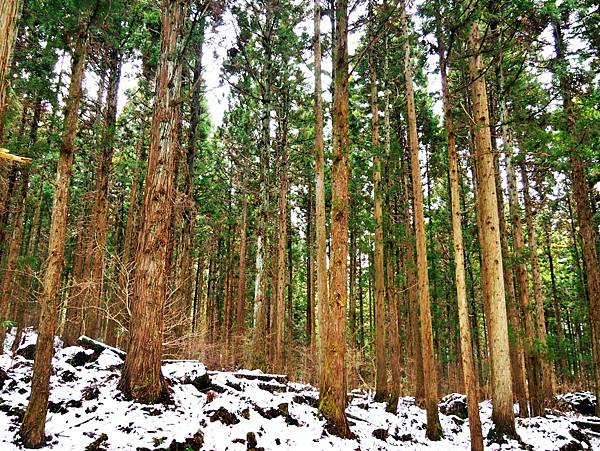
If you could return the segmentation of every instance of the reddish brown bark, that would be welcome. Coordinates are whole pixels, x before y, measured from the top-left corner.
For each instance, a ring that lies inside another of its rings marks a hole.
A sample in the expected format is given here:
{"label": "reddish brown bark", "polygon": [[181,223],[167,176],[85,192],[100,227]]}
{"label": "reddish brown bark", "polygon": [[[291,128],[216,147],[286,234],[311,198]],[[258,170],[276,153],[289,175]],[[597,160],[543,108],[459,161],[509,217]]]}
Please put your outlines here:
{"label": "reddish brown bark", "polygon": [[61,278],[63,267],[69,191],[75,148],[75,137],[77,130],[77,121],[82,92],[82,83],[88,48],[89,27],[95,11],[87,11],[81,18],[71,65],[71,80],[66,105],[64,127],[61,142],[48,244],[48,257],[43,282],[43,291],[40,299],[41,311],[29,402],[21,425],[20,432],[25,447],[41,447],[45,440],[44,430],[49,398],[49,381],[52,370],[51,363],[54,350],[54,336],[57,328]]}
{"label": "reddish brown bark", "polygon": [[126,396],[143,403],[154,403],[168,396],[165,381],[161,371],[163,340],[163,309],[167,296],[168,270],[170,263],[168,259],[168,245],[172,237],[172,223],[171,219],[173,208],[176,156],[179,136],[178,127],[180,108],[181,66],[178,44],[180,40],[187,9],[187,2],[183,0],[163,0],[161,8],[161,51],[157,77],[155,102],[152,120],[149,157],[141,224],[136,255],[136,270],[132,292],[129,347],[118,387]]}

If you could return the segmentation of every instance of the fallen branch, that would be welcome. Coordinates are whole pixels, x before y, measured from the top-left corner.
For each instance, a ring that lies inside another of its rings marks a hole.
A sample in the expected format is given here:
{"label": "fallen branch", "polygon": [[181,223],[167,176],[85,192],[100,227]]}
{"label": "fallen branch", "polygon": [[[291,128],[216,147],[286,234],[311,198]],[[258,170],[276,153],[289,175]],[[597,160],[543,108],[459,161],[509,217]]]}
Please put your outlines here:
{"label": "fallen branch", "polygon": [[0,148],[0,158],[8,160],[17,162],[22,164],[26,164],[31,163],[32,159],[27,157],[23,157],[11,154],[9,150],[4,148]]}

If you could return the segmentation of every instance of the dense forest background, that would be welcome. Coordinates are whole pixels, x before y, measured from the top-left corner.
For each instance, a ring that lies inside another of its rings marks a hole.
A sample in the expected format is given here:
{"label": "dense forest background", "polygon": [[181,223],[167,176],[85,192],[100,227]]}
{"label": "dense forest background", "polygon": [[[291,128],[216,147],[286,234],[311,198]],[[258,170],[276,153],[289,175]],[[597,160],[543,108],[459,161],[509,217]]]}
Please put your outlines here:
{"label": "dense forest background", "polygon": [[[0,315],[4,328],[40,327],[33,384],[47,385],[54,333],[71,345],[83,334],[129,351],[120,388],[142,402],[156,401],[165,392],[159,365],[162,357],[199,359],[212,368],[260,368],[321,385],[323,414],[348,434],[337,408],[346,401],[332,387],[375,387],[378,399],[394,403],[399,395],[412,394],[428,409],[428,437],[436,438],[434,403],[441,394],[458,391],[476,398],[492,397],[500,432],[512,432],[502,400],[518,401],[521,415],[542,414],[556,392],[577,388],[597,390],[600,379],[600,278],[598,228],[600,221],[600,9],[594,0],[542,1],[365,1],[243,0],[227,2],[172,0],[7,0],[0,9],[0,144],[3,148],[0,163]],[[223,118],[216,123],[209,113],[216,96],[205,88],[205,72],[218,73],[229,95]],[[223,29],[230,33],[222,67],[205,67],[206,55]],[[355,42],[348,55],[348,32]],[[25,424],[37,414],[27,410]],[[128,90],[119,89],[127,76]]]}

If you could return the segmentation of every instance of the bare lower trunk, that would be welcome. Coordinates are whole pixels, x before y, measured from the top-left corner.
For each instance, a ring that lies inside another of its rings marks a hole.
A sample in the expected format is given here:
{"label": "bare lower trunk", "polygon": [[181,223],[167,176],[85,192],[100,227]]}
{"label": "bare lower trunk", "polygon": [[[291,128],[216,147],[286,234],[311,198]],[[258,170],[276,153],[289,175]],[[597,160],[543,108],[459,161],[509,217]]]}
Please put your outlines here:
{"label": "bare lower trunk", "polygon": [[412,184],[413,190],[417,264],[417,280],[420,314],[421,342],[422,353],[425,397],[425,405],[427,413],[427,437],[431,440],[440,440],[443,435],[438,413],[437,374],[435,355],[433,347],[433,337],[429,288],[428,266],[423,205],[423,196],[418,146],[418,141],[414,93],[407,18],[406,4],[404,4],[402,15],[402,29],[404,40],[404,62],[408,125],[408,138],[411,160]]}
{"label": "bare lower trunk", "polygon": [[341,437],[348,438],[352,436],[345,412],[347,400],[345,357],[346,351],[346,327],[348,235],[349,203],[348,183],[349,175],[349,110],[348,87],[348,48],[347,44],[348,24],[348,7],[347,0],[338,0],[335,10],[336,18],[336,36],[333,67],[334,65],[333,138],[332,196],[331,281],[331,289],[328,298],[322,308],[322,355],[321,388],[319,403],[319,410],[330,426],[330,431]]}
{"label": "bare lower trunk", "polygon": [[41,311],[29,402],[21,425],[20,432],[24,445],[33,448],[43,446],[45,439],[44,431],[48,405],[50,376],[52,372],[51,362],[54,350],[54,336],[57,328],[61,278],[63,267],[69,191],[75,148],[75,136],[77,132],[77,122],[82,92],[82,84],[88,49],[88,33],[92,14],[90,10],[82,16],[77,32],[77,39],[72,58],[71,71],[71,80],[66,105],[63,133],[61,139],[60,154],[58,164],[48,246],[48,257],[43,282],[43,291],[40,299]]}
{"label": "bare lower trunk", "polygon": [[166,383],[161,372],[163,333],[163,310],[167,296],[168,274],[168,245],[172,237],[172,216],[174,192],[174,179],[178,138],[180,90],[181,80],[181,62],[177,53],[187,7],[186,2],[181,0],[174,1],[164,0],[162,6],[161,54],[157,74],[156,93],[151,130],[150,147],[141,226],[136,254],[136,270],[132,292],[132,310],[128,351],[118,388],[127,396],[142,403],[155,403],[167,396]]}
{"label": "bare lower trunk", "polygon": [[90,244],[89,266],[85,282],[86,316],[84,333],[90,338],[100,338],[103,315],[101,311],[102,305],[104,265],[104,258],[107,240],[109,204],[108,195],[109,178],[114,150],[114,139],[116,123],[118,93],[121,68],[121,56],[118,49],[112,48],[109,51],[109,73],[106,106],[100,152],[97,157],[95,199],[90,221],[92,242]]}
{"label": "bare lower trunk", "polygon": [[381,170],[381,165],[379,135],[379,111],[377,98],[378,94],[376,63],[374,59],[373,51],[371,51],[369,58],[371,117],[371,140],[373,160],[374,206],[375,231],[374,236],[374,268],[375,290],[375,339],[376,361],[376,384],[375,401],[380,402],[385,401],[388,395],[385,338],[385,306],[384,261],[383,220]]}
{"label": "bare lower trunk", "polygon": [[447,77],[447,60],[446,50],[442,40],[438,34],[438,47],[440,62],[444,115],[448,148],[448,165],[450,184],[452,225],[454,252],[455,277],[460,334],[460,343],[463,380],[467,397],[467,404],[472,451],[483,451],[484,447],[483,443],[482,428],[478,404],[479,388],[474,365],[471,332],[467,299],[461,210],[458,155],[456,149],[456,140],[452,115],[452,108]]}
{"label": "bare lower trunk", "polygon": [[[315,99],[314,107],[315,115],[315,176],[316,180],[315,191],[315,216],[316,250],[316,301],[318,312],[317,319],[320,340],[325,342],[327,330],[324,326],[323,309],[329,298],[327,259],[327,232],[326,225],[324,159],[323,114],[321,77],[321,38],[320,34],[321,0],[314,0],[314,57]],[[322,354],[318,360],[322,361]],[[319,352],[323,351],[321,345]],[[321,377],[321,383],[325,379]]]}
{"label": "bare lower trunk", "polygon": [[547,351],[547,335],[543,297],[543,291],[538,257],[537,236],[535,225],[535,213],[533,209],[529,186],[529,181],[525,161],[521,159],[520,166],[522,176],[524,197],[525,213],[528,235],[528,240],[534,296],[535,314],[535,320],[537,328],[538,347],[541,345],[542,381],[542,395],[545,403],[553,401],[554,396],[554,368],[549,358]]}
{"label": "bare lower trunk", "polygon": [[478,23],[474,23],[469,36],[469,47],[472,53],[469,63],[469,69],[471,80],[471,91],[473,106],[473,115],[475,119],[475,149],[477,185],[481,224],[482,271],[484,288],[483,293],[487,297],[490,346],[492,353],[492,382],[493,404],[492,419],[494,423],[494,433],[498,435],[516,436],[514,420],[512,383],[510,369],[509,346],[501,248],[500,242],[498,213],[494,169],[494,160],[492,152],[486,87],[482,71],[482,61],[479,53],[481,46]]}

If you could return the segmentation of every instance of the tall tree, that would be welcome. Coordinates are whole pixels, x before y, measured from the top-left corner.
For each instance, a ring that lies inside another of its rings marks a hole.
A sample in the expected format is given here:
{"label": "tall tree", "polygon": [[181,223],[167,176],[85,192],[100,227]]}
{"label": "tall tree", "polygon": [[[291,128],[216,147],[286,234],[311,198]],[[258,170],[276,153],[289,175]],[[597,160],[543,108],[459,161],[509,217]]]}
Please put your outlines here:
{"label": "tall tree", "polygon": [[167,295],[168,269],[170,265],[167,245],[172,238],[172,217],[174,192],[176,157],[179,139],[181,71],[181,46],[185,19],[187,15],[187,0],[163,0],[161,4],[161,48],[156,80],[156,90],[150,137],[150,146],[141,225],[136,253],[136,272],[132,292],[132,309],[128,350],[118,388],[127,396],[142,403],[154,403],[168,396],[166,382],[161,372],[163,340],[163,310]]}
{"label": "tall tree", "polygon": [[21,437],[25,446],[32,448],[42,447],[45,440],[45,422],[48,408],[49,386],[52,358],[54,351],[54,337],[58,322],[60,295],[60,284],[63,267],[69,191],[75,151],[75,138],[78,128],[79,107],[82,95],[82,85],[89,48],[89,35],[91,26],[99,9],[99,2],[94,2],[92,8],[81,11],[75,36],[71,64],[71,78],[66,104],[63,131],[61,138],[59,159],[56,177],[54,198],[48,243],[48,258],[44,275],[41,299],[41,311],[31,385],[31,392],[20,430]]}
{"label": "tall tree", "polygon": [[452,113],[452,106],[448,81],[448,56],[445,43],[441,37],[442,30],[438,29],[437,34],[444,114],[448,152],[448,167],[450,184],[452,227],[454,250],[455,279],[460,331],[460,345],[464,384],[467,396],[467,403],[472,451],[484,451],[482,429],[478,403],[479,386],[475,371],[467,295],[464,255],[461,206],[460,199],[459,168],[455,134]]}
{"label": "tall tree", "polygon": [[402,13],[402,33],[404,40],[404,70],[408,125],[408,142],[410,153],[412,181],[412,187],[414,199],[414,215],[416,242],[417,281],[420,313],[420,325],[425,397],[425,405],[427,413],[427,437],[431,440],[440,440],[443,435],[438,413],[437,372],[433,346],[433,338],[429,286],[428,267],[423,204],[423,194],[419,156],[416,114],[408,27],[407,6],[404,1]]}
{"label": "tall tree", "polygon": [[333,146],[332,191],[331,276],[331,287],[328,298],[322,307],[321,328],[324,332],[321,339],[322,357],[319,409],[330,425],[330,430],[337,435],[347,438],[352,437],[345,411],[347,400],[345,359],[346,349],[346,327],[347,281],[349,197],[348,190],[349,168],[349,135],[348,60],[348,0],[337,0],[335,7],[334,77],[333,82],[334,95],[333,102]]}
{"label": "tall tree", "polygon": [[473,114],[475,125],[475,152],[478,204],[480,212],[480,233],[482,260],[483,293],[487,300],[489,313],[488,318],[489,341],[491,349],[493,406],[492,417],[494,424],[491,435],[516,437],[514,418],[512,383],[510,368],[509,345],[503,274],[502,257],[500,242],[498,213],[494,169],[494,156],[492,150],[487,95],[481,55],[481,40],[478,22],[474,22],[470,31],[468,45],[471,55],[469,59],[469,68]]}
{"label": "tall tree", "polygon": [[[566,131],[569,138],[569,152],[572,189],[575,200],[579,232],[582,241],[584,265],[587,277],[586,284],[589,301],[589,307],[592,343],[592,352],[594,360],[594,377],[596,396],[600,400],[600,269],[600,263],[597,250],[597,234],[593,219],[593,214],[590,199],[590,192],[586,177],[586,168],[585,161],[577,147],[576,115],[573,98],[571,77],[569,73],[569,65],[566,55],[566,45],[563,34],[563,23],[568,21],[568,8],[562,11],[562,17],[555,18],[553,24],[557,62],[556,71],[559,77],[560,89],[563,100],[563,110]],[[600,416],[600,402],[596,408],[596,413]]]}

